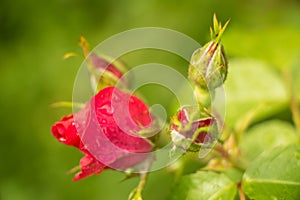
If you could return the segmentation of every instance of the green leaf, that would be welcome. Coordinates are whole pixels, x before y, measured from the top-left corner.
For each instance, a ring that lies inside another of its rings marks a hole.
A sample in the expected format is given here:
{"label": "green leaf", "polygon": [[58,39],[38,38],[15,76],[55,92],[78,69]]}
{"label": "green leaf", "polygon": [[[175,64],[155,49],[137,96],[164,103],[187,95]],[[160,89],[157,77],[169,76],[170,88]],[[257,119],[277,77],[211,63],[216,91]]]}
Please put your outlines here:
{"label": "green leaf", "polygon": [[218,199],[226,200],[230,200],[234,199],[237,192],[237,187],[235,183],[229,179],[226,175],[208,171],[200,171],[196,173],[184,176],[180,179],[178,184],[174,188],[171,199],[174,200],[220,200]]}
{"label": "green leaf", "polygon": [[292,200],[299,199],[300,195],[300,146],[293,145],[286,147],[278,147],[270,150],[263,153],[253,161],[246,171],[243,177],[242,187],[245,194],[252,199],[279,199]]}
{"label": "green leaf", "polygon": [[243,172],[237,169],[233,168],[228,168],[230,169],[226,169],[223,173],[233,181],[233,182],[238,183],[242,180]]}
{"label": "green leaf", "polygon": [[235,124],[236,122],[250,111],[256,108],[260,105],[264,105],[256,111],[254,118],[256,120],[264,118],[277,112],[287,105],[288,97],[283,82],[277,72],[264,63],[259,61],[248,59],[232,59],[229,64],[228,78],[225,83],[226,93],[226,122],[231,125]]}
{"label": "green leaf", "polygon": [[[296,55],[299,54],[299,47],[300,41],[299,39],[300,29],[294,29],[288,26],[277,25],[275,26],[265,26],[265,28],[252,29],[250,34],[250,29],[244,28],[237,26],[232,26],[226,31],[226,35],[222,40],[227,52],[232,56],[237,57],[249,57],[266,61],[274,66],[278,68],[285,68],[287,63]],[[286,16],[290,17],[293,15],[290,13]],[[297,16],[299,20],[299,12],[297,12]]]}
{"label": "green leaf", "polygon": [[274,148],[278,146],[285,145],[295,144],[299,142],[295,128],[290,124],[286,122],[278,120],[273,120],[264,122],[252,127],[248,131],[244,133],[240,143],[240,147],[241,151],[243,157],[250,161],[257,157],[261,153],[266,150]]}

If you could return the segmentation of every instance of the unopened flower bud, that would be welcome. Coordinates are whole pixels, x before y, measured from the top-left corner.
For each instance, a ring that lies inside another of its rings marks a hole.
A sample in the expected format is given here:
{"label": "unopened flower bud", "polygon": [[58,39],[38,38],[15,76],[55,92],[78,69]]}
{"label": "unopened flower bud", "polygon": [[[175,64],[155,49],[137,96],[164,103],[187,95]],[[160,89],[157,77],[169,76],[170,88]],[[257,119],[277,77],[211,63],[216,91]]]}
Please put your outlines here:
{"label": "unopened flower bud", "polygon": [[223,84],[226,79],[227,74],[228,64],[223,46],[221,43],[221,37],[227,26],[229,22],[228,20],[222,28],[222,24],[217,21],[216,15],[214,15],[214,28],[210,28],[211,34],[211,41],[206,44],[201,48],[197,49],[193,54],[191,58],[189,70],[189,79],[193,81],[197,86],[207,90],[208,89],[214,89],[218,87]]}
{"label": "unopened flower bud", "polygon": [[98,81],[98,90],[108,86],[113,86],[117,84],[120,80],[120,84],[125,85],[125,86],[129,83],[124,79],[123,75],[127,70],[126,66],[125,65],[122,61],[117,60],[115,61],[111,58],[107,56],[103,55],[98,56],[94,53],[90,53],[88,59],[91,61],[88,64],[92,66],[94,71],[93,73],[95,74],[96,81]]}
{"label": "unopened flower bud", "polygon": [[184,107],[173,116],[171,120],[171,137],[173,144],[175,148],[180,148],[186,151],[190,151],[194,152],[199,151],[202,145],[214,141],[218,134],[217,122],[213,117],[205,115],[199,112],[196,107],[189,107]]}
{"label": "unopened flower bud", "polygon": [[84,55],[86,59],[86,63],[89,71],[91,75],[91,81],[93,86],[97,88],[98,91],[108,86],[113,86],[117,84],[120,80],[120,85],[118,86],[127,86],[128,84],[127,80],[123,79],[123,74],[126,73],[127,69],[126,65],[120,60],[115,60],[112,58],[108,56],[95,54],[94,52],[90,52],[89,48],[89,44],[83,36],[81,36],[80,39],[79,44],[82,48]]}

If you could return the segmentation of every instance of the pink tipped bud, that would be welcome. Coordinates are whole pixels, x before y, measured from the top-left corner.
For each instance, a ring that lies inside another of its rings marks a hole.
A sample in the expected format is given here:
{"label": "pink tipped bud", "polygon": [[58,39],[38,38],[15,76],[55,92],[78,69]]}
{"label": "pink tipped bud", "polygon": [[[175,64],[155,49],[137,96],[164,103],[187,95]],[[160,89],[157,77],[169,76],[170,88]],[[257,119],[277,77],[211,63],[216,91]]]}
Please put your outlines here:
{"label": "pink tipped bud", "polygon": [[214,89],[218,87],[223,84],[226,79],[227,74],[228,64],[223,46],[221,43],[221,37],[229,22],[228,20],[222,28],[221,22],[219,24],[214,14],[214,29],[211,28],[211,41],[206,44],[201,48],[197,49],[193,54],[191,58],[189,70],[189,79],[193,81],[196,85],[204,89]]}
{"label": "pink tipped bud", "polygon": [[93,85],[97,87],[98,91],[108,86],[113,86],[115,85],[120,81],[121,86],[127,86],[128,82],[123,78],[123,74],[127,72],[127,67],[122,61],[118,60],[116,60],[108,56],[104,55],[99,55],[93,52],[90,52],[89,48],[89,44],[83,36],[81,36],[80,39],[79,44],[82,48],[84,55],[86,59],[86,63],[91,76],[91,80]]}
{"label": "pink tipped bud", "polygon": [[199,151],[202,145],[206,143],[213,141],[213,139],[217,137],[218,132],[217,123],[214,118],[210,116],[206,116],[198,112],[195,107],[186,107],[181,108],[181,110],[176,113],[171,120],[171,135],[172,141],[175,147],[181,148],[187,151]]}

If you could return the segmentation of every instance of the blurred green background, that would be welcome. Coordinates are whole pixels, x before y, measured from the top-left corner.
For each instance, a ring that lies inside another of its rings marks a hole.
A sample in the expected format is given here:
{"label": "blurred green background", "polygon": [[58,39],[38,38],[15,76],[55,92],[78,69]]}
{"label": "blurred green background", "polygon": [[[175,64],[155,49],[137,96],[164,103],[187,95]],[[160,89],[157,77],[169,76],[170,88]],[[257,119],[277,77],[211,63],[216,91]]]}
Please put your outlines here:
{"label": "blurred green background", "polygon": [[[58,143],[52,136],[50,129],[51,125],[57,120],[71,112],[69,108],[49,108],[51,103],[63,100],[71,100],[74,80],[78,69],[82,61],[79,57],[63,61],[62,56],[67,52],[74,51],[80,53],[81,49],[76,45],[81,33],[94,45],[119,32],[138,27],[155,26],[173,29],[181,32],[193,38],[202,44],[209,40],[209,27],[212,22],[213,13],[216,12],[221,22],[231,18],[231,22],[224,36],[223,41],[229,58],[238,57],[247,57],[261,60],[268,63],[275,68],[281,68],[300,55],[300,0],[248,0],[244,1],[232,0],[225,1],[217,0],[193,0],[189,1],[167,0],[154,0],[144,1],[138,0],[122,1],[80,0],[26,1],[18,0],[14,1],[2,0],[0,4],[0,86],[1,90],[0,105],[1,129],[0,152],[0,200],[65,199],[126,199],[131,189],[136,186],[139,179],[135,178],[121,183],[125,175],[114,171],[106,171],[99,176],[94,176],[78,182],[71,182],[72,175],[65,175],[68,170],[77,165],[82,155],[75,149]],[[145,199],[165,199],[169,192],[174,176],[161,170],[151,174],[144,192]],[[188,67],[186,62],[180,61],[176,68],[185,75]],[[160,101],[164,104],[168,104],[169,99],[157,96],[152,101]]]}

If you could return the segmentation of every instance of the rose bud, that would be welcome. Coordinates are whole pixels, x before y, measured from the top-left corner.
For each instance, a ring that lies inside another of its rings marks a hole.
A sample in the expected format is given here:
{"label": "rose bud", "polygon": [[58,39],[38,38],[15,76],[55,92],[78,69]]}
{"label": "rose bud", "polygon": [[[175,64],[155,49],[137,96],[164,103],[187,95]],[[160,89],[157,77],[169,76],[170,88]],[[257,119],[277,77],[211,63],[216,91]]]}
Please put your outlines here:
{"label": "rose bud", "polygon": [[127,86],[128,82],[122,78],[123,74],[127,72],[127,67],[124,62],[120,60],[116,60],[108,56],[104,55],[99,55],[89,50],[89,45],[85,38],[82,35],[80,38],[79,44],[82,48],[86,61],[87,67],[90,73],[92,85],[98,89],[99,92],[99,90],[108,86],[113,86],[120,81],[120,86]]}
{"label": "rose bud", "polygon": [[227,26],[229,22],[229,19],[223,27],[217,20],[216,15],[214,15],[213,23],[215,27],[210,29],[211,35],[211,41],[206,44],[201,48],[197,49],[193,54],[191,58],[189,70],[189,79],[191,80],[199,87],[206,90],[210,89],[214,89],[218,87],[223,84],[226,78],[227,74],[228,64],[223,46],[221,43],[221,37]]}
{"label": "rose bud", "polygon": [[212,142],[217,138],[218,134],[217,122],[213,117],[205,115],[199,112],[196,107],[186,107],[188,106],[182,108],[172,117],[171,122],[171,137],[173,144],[175,148],[180,148],[186,151],[196,152],[200,150],[202,145]]}

